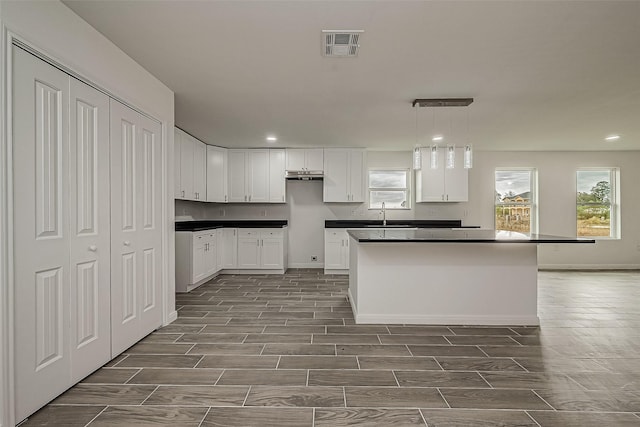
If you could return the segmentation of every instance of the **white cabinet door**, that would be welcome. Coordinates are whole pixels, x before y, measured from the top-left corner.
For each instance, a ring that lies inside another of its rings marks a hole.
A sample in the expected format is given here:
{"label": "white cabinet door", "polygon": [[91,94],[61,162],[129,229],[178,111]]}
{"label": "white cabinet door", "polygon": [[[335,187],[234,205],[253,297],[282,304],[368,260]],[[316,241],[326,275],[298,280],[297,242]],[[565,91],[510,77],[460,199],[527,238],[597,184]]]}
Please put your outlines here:
{"label": "white cabinet door", "polygon": [[220,243],[218,249],[219,268],[224,269],[233,269],[237,268],[238,238],[237,236],[238,228],[224,228],[217,231],[221,237],[219,240]]}
{"label": "white cabinet door", "polygon": [[191,284],[195,284],[201,280],[206,276],[207,270],[206,264],[207,262],[205,251],[206,253],[206,236],[202,234],[193,236],[193,261],[192,259],[193,267],[193,275],[192,279]]}
{"label": "white cabinet door", "polygon": [[111,305],[112,357],[114,357],[159,326],[162,321],[161,292],[162,278],[162,230],[164,226],[160,221],[162,194],[161,178],[162,164],[161,125],[114,100],[110,100],[111,170],[111,283],[112,301],[118,302]]}
{"label": "white cabinet door", "polygon": [[191,138],[193,146],[193,153],[194,157],[193,162],[193,195],[196,201],[206,201],[206,164],[207,162],[206,145],[192,137]]}
{"label": "white cabinet door", "polygon": [[263,150],[253,149],[248,151],[247,180],[248,178],[248,201],[254,203],[265,203],[269,201],[269,150]]}
{"label": "white cabinet door", "polygon": [[71,361],[69,351],[70,336],[69,331],[70,314],[69,285],[71,278],[69,252],[69,142],[69,76],[18,48],[14,47],[13,94],[13,122],[14,202],[13,208],[15,240],[14,245],[15,319],[15,401],[16,421],[21,421],[70,386]]}
{"label": "white cabinet door", "polygon": [[365,202],[365,181],[364,177],[365,171],[365,154],[363,150],[352,150],[349,154],[349,179],[350,201],[353,202]]}
{"label": "white cabinet door", "polygon": [[182,193],[181,178],[181,141],[182,135],[180,131],[176,128],[174,131],[174,196],[176,199],[180,199],[184,198],[184,194]]}
{"label": "white cabinet door", "polygon": [[323,202],[350,202],[349,182],[350,178],[349,173],[349,151],[342,149],[324,149],[324,168],[323,191]]}
{"label": "white cabinet door", "polygon": [[227,198],[227,150],[219,147],[208,146],[206,147],[207,157],[206,175],[207,181],[206,190],[207,194],[206,201],[211,202],[224,203],[228,201]]}
{"label": "white cabinet door", "polygon": [[423,148],[421,151],[423,162],[421,170],[416,171],[416,202],[453,202],[468,201],[468,170],[464,169],[463,148],[456,148],[456,152],[454,168],[450,169],[446,168],[445,148],[438,148],[437,164],[437,168],[431,168],[430,155],[432,154],[428,148]]}
{"label": "white cabinet door", "polygon": [[192,139],[185,133],[178,129],[175,131],[180,134],[180,156],[181,160],[180,167],[181,174],[180,178],[182,198],[186,200],[195,200],[194,187],[194,145]]}
{"label": "white cabinet door", "polygon": [[343,269],[347,268],[345,264],[345,239],[346,231],[341,229],[325,229],[325,242],[324,249],[325,247],[324,258],[325,262],[324,267],[326,269]]}
{"label": "white cabinet door", "polygon": [[305,169],[312,171],[323,171],[324,167],[324,150],[320,148],[321,149],[305,149]]}
{"label": "white cabinet door", "polygon": [[459,202],[468,201],[468,169],[464,169],[464,148],[455,148],[455,159],[454,168],[444,170],[445,176],[444,180],[445,186],[446,201],[453,202]]}
{"label": "white cabinet door", "polygon": [[269,152],[269,202],[274,203],[285,203],[285,198],[286,185],[285,176],[285,149],[271,149]]}
{"label": "white cabinet door", "polygon": [[239,230],[238,243],[237,268],[242,269],[255,269],[260,267],[260,260],[261,250],[258,231],[252,231]]}
{"label": "white cabinet door", "polygon": [[111,355],[110,296],[110,227],[109,204],[110,193],[109,162],[109,98],[104,94],[70,77],[70,160],[69,164],[70,180],[70,255],[71,267],[69,276],[70,292],[71,383],[79,381],[109,360]]}
{"label": "white cabinet door", "polygon": [[213,231],[207,233],[205,240],[205,278],[213,275],[218,271],[217,246],[217,231]]}
{"label": "white cabinet door", "polygon": [[304,169],[306,164],[305,159],[306,151],[308,150],[302,149],[286,149],[286,170],[299,171]]}
{"label": "white cabinet door", "polygon": [[236,150],[232,149],[227,151],[228,157],[228,190],[229,202],[247,202],[246,170],[246,166],[247,150]]}
{"label": "white cabinet door", "polygon": [[260,232],[261,260],[260,267],[266,269],[283,269],[284,243],[283,230],[265,230]]}

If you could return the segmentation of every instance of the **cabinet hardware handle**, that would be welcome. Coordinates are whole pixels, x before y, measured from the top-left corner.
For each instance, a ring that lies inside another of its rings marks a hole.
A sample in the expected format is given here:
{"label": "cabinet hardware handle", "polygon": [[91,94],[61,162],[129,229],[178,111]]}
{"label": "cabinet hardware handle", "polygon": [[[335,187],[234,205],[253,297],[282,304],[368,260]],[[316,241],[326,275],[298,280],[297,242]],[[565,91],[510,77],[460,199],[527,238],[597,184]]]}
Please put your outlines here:
{"label": "cabinet hardware handle", "polygon": [[88,250],[92,252],[96,252],[97,250],[97,246],[95,245],[90,245],[88,248]]}
{"label": "cabinet hardware handle", "polygon": [[446,200],[448,201],[449,200],[449,196],[447,193]]}
{"label": "cabinet hardware handle", "polygon": [[225,195],[224,200],[226,203],[227,201],[227,195]]}
{"label": "cabinet hardware handle", "polygon": [[124,246],[130,246],[131,244],[131,242],[127,240],[128,241],[125,241],[123,242]]}
{"label": "cabinet hardware handle", "polygon": [[244,201],[247,201],[247,197],[246,194],[244,197]]}
{"label": "cabinet hardware handle", "polygon": [[251,201],[251,195],[249,195],[248,200]]}

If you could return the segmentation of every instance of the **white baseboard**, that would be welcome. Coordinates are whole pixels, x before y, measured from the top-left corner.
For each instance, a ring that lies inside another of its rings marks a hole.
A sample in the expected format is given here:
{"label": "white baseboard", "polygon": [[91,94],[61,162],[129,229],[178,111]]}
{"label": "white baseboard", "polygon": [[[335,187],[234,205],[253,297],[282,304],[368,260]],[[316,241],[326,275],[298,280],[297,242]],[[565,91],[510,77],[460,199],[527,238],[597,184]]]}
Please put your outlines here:
{"label": "white baseboard", "polygon": [[169,314],[167,319],[167,323],[164,325],[162,326],[165,326],[173,322],[178,318],[178,314],[176,310],[175,310]]}
{"label": "white baseboard", "polygon": [[538,269],[543,271],[546,270],[640,270],[640,264],[539,264]]}
{"label": "white baseboard", "polygon": [[490,325],[494,326],[498,325],[505,326],[536,326],[540,324],[538,316],[446,316],[430,315],[396,315],[374,314],[357,314],[355,308],[353,309],[356,324],[406,324],[429,325]]}
{"label": "white baseboard", "polygon": [[288,264],[288,268],[315,268],[320,269],[324,268],[324,263],[316,262],[311,262],[309,263],[290,263]]}
{"label": "white baseboard", "polygon": [[348,290],[348,297],[350,305],[352,309],[352,312],[355,320],[356,318],[357,320],[358,316],[356,306],[354,302],[353,296],[352,295],[350,287]]}
{"label": "white baseboard", "polygon": [[324,272],[324,274],[330,274],[347,275],[349,274],[349,270],[347,269],[325,269]]}

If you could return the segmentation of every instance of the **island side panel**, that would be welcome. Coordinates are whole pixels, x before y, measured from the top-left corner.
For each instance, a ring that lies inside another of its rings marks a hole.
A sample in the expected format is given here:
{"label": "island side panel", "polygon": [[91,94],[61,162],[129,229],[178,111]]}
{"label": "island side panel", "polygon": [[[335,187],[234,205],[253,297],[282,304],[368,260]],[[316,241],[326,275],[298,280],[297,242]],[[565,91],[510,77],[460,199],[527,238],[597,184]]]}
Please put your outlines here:
{"label": "island side panel", "polygon": [[356,323],[499,325],[539,325],[537,314],[537,245],[528,243],[405,243],[401,242],[385,243],[358,243],[352,240],[352,251],[356,252],[357,262],[351,264],[350,277],[350,292],[354,294]]}
{"label": "island side panel", "polygon": [[358,316],[357,306],[358,300],[358,268],[355,267],[358,265],[358,243],[353,237],[349,237],[349,267],[350,265],[349,274],[349,299],[352,309],[355,320]]}

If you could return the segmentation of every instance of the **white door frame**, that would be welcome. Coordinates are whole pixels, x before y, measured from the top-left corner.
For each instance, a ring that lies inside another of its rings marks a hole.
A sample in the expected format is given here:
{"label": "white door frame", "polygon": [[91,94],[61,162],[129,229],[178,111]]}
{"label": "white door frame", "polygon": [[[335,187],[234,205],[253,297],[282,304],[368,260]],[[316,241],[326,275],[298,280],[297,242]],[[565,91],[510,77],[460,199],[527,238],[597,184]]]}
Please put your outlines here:
{"label": "white door frame", "polygon": [[[0,60],[0,237],[0,427],[11,427],[15,426],[14,375],[14,273],[13,242],[14,236],[13,217],[12,110],[12,51],[14,43],[24,48],[38,57],[157,122],[162,126],[162,164],[165,171],[173,170],[168,164],[169,142],[167,123],[137,108],[115,94],[97,85],[72,69],[64,65],[64,62],[52,57],[22,37],[12,32],[4,23],[0,21]],[[174,261],[169,259],[171,239],[174,224],[168,224],[169,216],[169,202],[173,203],[173,178],[170,173],[164,173],[162,180],[162,202],[161,223],[164,227],[162,238],[163,261],[162,282],[163,325],[170,323],[178,316],[174,307],[168,307],[168,293],[170,284],[169,267]]]}

